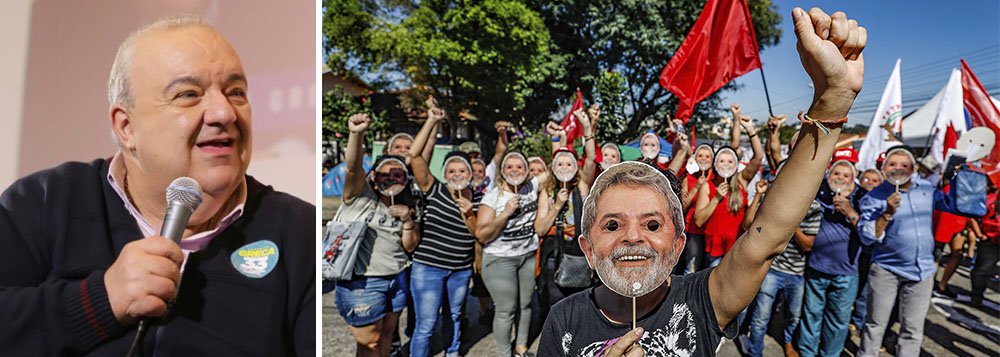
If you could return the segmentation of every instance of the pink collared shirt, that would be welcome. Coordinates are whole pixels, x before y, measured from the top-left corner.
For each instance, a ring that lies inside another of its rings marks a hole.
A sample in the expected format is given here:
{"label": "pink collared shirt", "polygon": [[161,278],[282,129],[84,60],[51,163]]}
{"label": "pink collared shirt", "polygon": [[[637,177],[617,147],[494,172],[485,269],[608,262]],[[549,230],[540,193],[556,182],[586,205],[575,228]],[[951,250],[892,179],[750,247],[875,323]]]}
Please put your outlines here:
{"label": "pink collared shirt", "polygon": [[[242,186],[241,202],[228,214],[224,217],[214,229],[207,231],[197,233],[181,240],[179,245],[184,252],[187,253],[199,251],[209,244],[212,240],[242,216],[244,206],[246,202],[246,183],[244,177],[244,183]],[[124,205],[136,222],[145,238],[146,237],[157,235],[158,231],[142,216],[129,199],[125,191],[117,183],[116,177],[123,177],[125,170],[122,153],[119,152],[114,155],[110,164],[107,180],[124,203]]]}

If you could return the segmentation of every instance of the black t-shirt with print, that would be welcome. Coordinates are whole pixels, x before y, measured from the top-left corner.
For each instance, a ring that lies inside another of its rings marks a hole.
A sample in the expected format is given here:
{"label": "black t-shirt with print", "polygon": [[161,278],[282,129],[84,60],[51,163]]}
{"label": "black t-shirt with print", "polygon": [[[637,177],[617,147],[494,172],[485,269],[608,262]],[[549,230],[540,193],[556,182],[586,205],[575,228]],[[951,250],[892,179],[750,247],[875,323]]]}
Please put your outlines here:
{"label": "black t-shirt with print", "polygon": [[[711,268],[686,276],[672,276],[670,289],[663,301],[653,311],[638,319],[637,325],[643,327],[645,332],[639,342],[647,356],[713,356],[723,337],[732,339],[736,334],[736,323],[731,323],[723,330],[719,328],[709,296],[708,283]],[[539,343],[538,356],[600,356],[622,336],[631,330],[630,322],[623,324],[613,323],[603,316],[595,304],[594,287],[562,300],[553,307],[544,324]]]}

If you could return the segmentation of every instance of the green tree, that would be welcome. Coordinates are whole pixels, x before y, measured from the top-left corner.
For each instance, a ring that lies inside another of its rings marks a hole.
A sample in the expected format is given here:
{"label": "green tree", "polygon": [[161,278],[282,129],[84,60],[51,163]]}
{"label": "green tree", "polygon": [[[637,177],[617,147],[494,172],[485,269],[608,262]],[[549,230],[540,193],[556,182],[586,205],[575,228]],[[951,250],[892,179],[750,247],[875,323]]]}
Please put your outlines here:
{"label": "green tree", "polygon": [[[550,32],[553,43],[550,51],[568,58],[568,73],[564,80],[566,88],[580,87],[586,93],[596,93],[601,100],[615,99],[615,104],[605,106],[617,117],[626,118],[626,124],[614,140],[621,142],[637,135],[643,121],[649,118],[664,118],[676,109],[676,98],[658,84],[660,72],[683,41],[700,14],[705,1],[675,0],[599,0],[579,1],[557,0],[528,0],[529,6],[540,14]],[[770,0],[749,0],[748,4],[760,49],[776,44],[781,35],[780,18]],[[716,121],[721,111],[721,104],[717,92],[696,106],[692,119],[700,119],[703,125]],[[546,112],[566,103],[566,93],[549,93],[541,92],[528,111]],[[600,85],[608,70],[623,78],[622,88],[617,99]],[[735,87],[730,84],[722,89],[731,91]],[[656,132],[661,132],[663,127],[655,127]],[[657,120],[662,125],[666,120]]]}
{"label": "green tree", "polygon": [[[429,87],[428,92],[440,93],[439,103],[451,112],[465,110],[479,118],[477,122],[487,141],[493,141],[492,123],[498,120],[510,120],[521,124],[522,131],[540,128],[557,112],[564,111],[573,98],[572,88],[580,87],[585,97],[603,104],[602,122],[597,125],[600,140],[622,142],[637,135],[645,121],[650,119],[658,133],[663,131],[664,118],[676,109],[676,98],[658,84],[659,75],[700,14],[705,1],[673,0],[433,0],[419,1],[393,0],[324,0],[323,44],[325,57],[332,71],[351,72],[362,76],[377,89],[399,89],[405,87]],[[759,47],[763,48],[776,44],[781,35],[780,18],[770,0],[748,0]],[[717,92],[697,105],[692,119],[701,126],[712,125],[725,110]],[[735,90],[731,83],[721,90]]]}
{"label": "green tree", "polygon": [[347,123],[350,116],[357,113],[369,114],[373,119],[369,127],[366,131],[366,142],[371,142],[375,140],[385,140],[388,136],[388,126],[386,120],[379,120],[385,113],[377,113],[372,110],[370,97],[366,96],[358,98],[353,98],[340,87],[336,87],[324,95],[322,111],[322,135],[325,140],[336,141],[340,138],[346,138],[349,133]]}
{"label": "green tree", "polygon": [[441,94],[438,102],[450,111],[466,110],[490,123],[519,116],[537,86],[544,87],[547,80],[561,70],[562,57],[550,55],[550,34],[539,16],[520,1],[504,0],[460,1],[433,0],[416,2],[360,0],[356,1],[326,0],[324,4],[324,20],[323,29],[324,51],[329,67],[335,71],[349,71],[360,74],[375,74],[374,85],[391,89],[412,86],[426,86]]}
{"label": "green tree", "polygon": [[551,162],[552,150],[552,142],[550,137],[545,133],[542,127],[537,129],[527,129],[521,132],[512,134],[510,144],[509,150],[521,152],[526,157],[539,156],[547,163]]}
{"label": "green tree", "polygon": [[623,76],[616,72],[610,71],[605,71],[598,78],[594,89],[597,100],[602,106],[600,119],[595,128],[598,142],[600,143],[611,142],[622,142],[618,139],[623,133],[627,125],[628,119],[625,115],[625,94],[627,89],[625,85],[625,80]]}

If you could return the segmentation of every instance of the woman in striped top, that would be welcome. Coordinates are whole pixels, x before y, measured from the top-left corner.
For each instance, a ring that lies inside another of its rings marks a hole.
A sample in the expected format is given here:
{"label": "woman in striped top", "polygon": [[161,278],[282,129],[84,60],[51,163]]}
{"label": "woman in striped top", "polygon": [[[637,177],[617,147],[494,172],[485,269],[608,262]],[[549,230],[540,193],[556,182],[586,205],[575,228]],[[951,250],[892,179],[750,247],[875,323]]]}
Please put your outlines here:
{"label": "woman in striped top", "polygon": [[433,107],[428,112],[428,118],[416,137],[410,150],[411,164],[416,182],[425,194],[426,200],[425,212],[422,228],[422,238],[412,257],[410,288],[413,296],[416,324],[410,344],[410,355],[422,357],[429,355],[430,341],[442,302],[442,296],[446,293],[454,333],[446,352],[448,356],[457,356],[459,350],[460,324],[459,319],[466,296],[472,271],[473,254],[476,217],[473,213],[473,192],[469,185],[472,175],[472,169],[466,154],[460,151],[449,153],[444,163],[444,182],[437,180],[430,172],[422,151],[427,149],[425,145],[445,116],[443,109]]}

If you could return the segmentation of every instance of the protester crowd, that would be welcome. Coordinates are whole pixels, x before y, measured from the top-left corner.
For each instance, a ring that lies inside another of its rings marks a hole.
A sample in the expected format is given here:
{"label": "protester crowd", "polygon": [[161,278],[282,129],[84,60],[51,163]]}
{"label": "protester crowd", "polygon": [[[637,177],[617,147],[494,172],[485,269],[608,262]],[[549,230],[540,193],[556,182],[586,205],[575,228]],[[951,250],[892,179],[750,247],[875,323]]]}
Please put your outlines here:
{"label": "protester crowd", "polygon": [[[432,176],[430,166],[437,129],[449,115],[429,97],[426,120],[417,135],[395,134],[367,173],[362,168],[364,134],[372,118],[360,113],[350,117],[343,202],[335,220],[370,222],[351,279],[335,282],[335,304],[357,342],[358,355],[388,355],[397,353],[400,311],[409,306],[412,333],[409,345],[410,356],[428,356],[438,323],[452,330],[444,354],[458,356],[462,331],[466,298],[475,295],[484,314],[480,320],[491,326],[499,356],[530,356],[529,326],[533,317],[544,319],[553,305],[575,293],[603,284],[586,259],[579,243],[583,206],[599,174],[623,160],[619,143],[597,143],[595,131],[602,118],[599,105],[571,112],[583,135],[574,139],[556,122],[544,126],[553,146],[551,157],[529,157],[508,149],[511,124],[499,121],[495,155],[484,159],[477,143],[464,143],[445,157],[441,177]],[[775,255],[753,302],[735,319],[738,344],[745,355],[761,356],[771,316],[784,317],[781,341],[786,355],[839,356],[850,333],[860,334],[859,356],[877,356],[897,300],[901,325],[896,355],[918,355],[931,294],[954,295],[947,282],[964,258],[973,258],[971,304],[980,304],[998,259],[997,187],[989,180],[986,215],[971,216],[958,206],[942,167],[922,169],[912,149],[897,145],[881,155],[877,169],[858,170],[858,153],[849,144],[836,150],[817,192],[800,192],[815,199],[780,253]],[[787,116],[771,116],[765,124],[769,134],[763,138],[752,118],[743,114],[739,105],[732,104],[731,140],[725,144],[709,143],[694,146],[684,126],[672,121],[665,135],[673,155],[661,158],[660,136],[651,132],[639,137],[640,160],[666,177],[683,207],[685,246],[672,274],[685,276],[718,266],[750,229],[765,195],[786,160],[782,147],[794,148],[797,138],[783,144],[778,136]],[[945,261],[943,278],[935,283],[937,261]]]}
{"label": "protester crowd", "polygon": [[[542,319],[553,304],[572,294],[602,283],[591,271],[576,241],[582,205],[595,178],[605,169],[621,161],[619,144],[593,141],[600,110],[597,105],[572,113],[583,129],[582,156],[565,139],[565,129],[551,122],[546,129],[553,141],[552,158],[529,157],[507,150],[509,123],[498,123],[497,153],[487,162],[482,161],[478,143],[466,144],[445,156],[442,181],[431,175],[429,165],[435,132],[448,113],[431,106],[425,123],[416,137],[401,133],[393,136],[370,173],[360,172],[361,137],[371,118],[359,114],[351,118],[351,141],[347,151],[348,183],[340,217],[374,215],[376,240],[362,251],[362,262],[355,280],[337,282],[335,301],[362,349],[389,349],[399,314],[410,299],[415,322],[409,346],[411,356],[427,356],[437,319],[446,318],[453,332],[446,354],[458,355],[464,304],[470,293],[480,298],[480,306],[489,316],[499,355],[530,356],[528,336],[533,298],[537,293]],[[862,334],[861,355],[878,353],[897,295],[900,300],[902,330],[897,352],[918,352],[932,289],[938,294],[953,295],[947,284],[963,257],[974,258],[972,302],[979,305],[997,259],[998,233],[996,187],[989,183],[988,213],[980,218],[960,215],[947,195],[947,179],[936,185],[917,173],[919,165],[911,149],[899,145],[880,156],[879,168],[858,172],[856,151],[849,147],[838,148],[814,201],[783,253],[776,256],[752,306],[742,314],[740,344],[746,355],[761,356],[771,315],[786,317],[782,343],[787,355],[839,355],[850,332]],[[753,121],[735,103],[731,108],[735,123],[729,145],[700,144],[694,149],[683,130],[668,130],[674,154],[666,163],[658,161],[660,137],[648,132],[640,138],[641,159],[672,179],[685,210],[686,246],[674,273],[685,275],[717,265],[747,228],[784,159],[778,134],[786,116],[769,117],[766,151]],[[944,278],[934,283],[936,262],[944,254]],[[742,154],[741,135],[747,135],[752,154]],[[774,314],[780,301],[786,312]]]}

